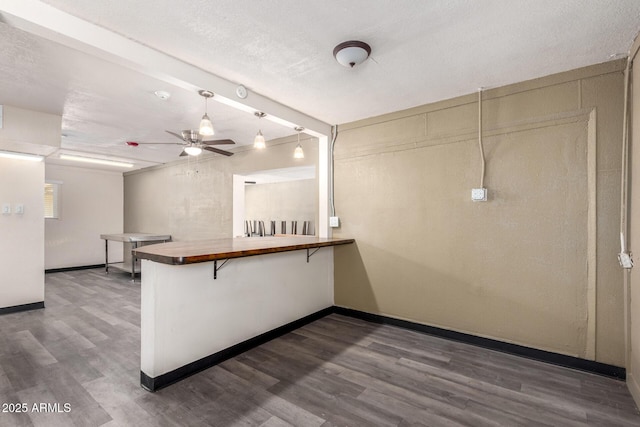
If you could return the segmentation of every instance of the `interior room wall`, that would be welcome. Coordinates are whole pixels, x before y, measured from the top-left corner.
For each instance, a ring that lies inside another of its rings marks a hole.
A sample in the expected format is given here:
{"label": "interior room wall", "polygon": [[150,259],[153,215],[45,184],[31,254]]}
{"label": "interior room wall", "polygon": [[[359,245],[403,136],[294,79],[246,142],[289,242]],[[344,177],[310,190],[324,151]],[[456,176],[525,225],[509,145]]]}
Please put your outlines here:
{"label": "interior room wall", "polygon": [[[259,171],[297,166],[314,165],[317,169],[318,156],[317,139],[302,135],[301,140],[305,155],[304,159],[294,159],[293,154],[297,141],[297,135],[268,141],[266,150],[254,150],[251,145],[238,147],[232,157],[205,154],[195,158],[180,159],[174,162],[124,174],[124,232],[168,233],[176,241],[222,238],[229,238],[233,236],[233,175],[245,175]],[[317,201],[318,195],[316,188],[313,196]],[[313,223],[317,223],[317,214]]]}
{"label": "interior room wall", "polygon": [[[0,204],[11,204],[11,214],[0,216],[0,308],[12,307],[18,305],[44,302],[44,179],[45,169],[44,162],[33,162],[0,158]],[[4,104],[0,129],[0,149],[17,152],[44,155],[52,153],[60,144],[61,116],[23,109]],[[15,204],[23,204],[24,214],[15,213]]]}
{"label": "interior room wall", "polygon": [[[636,57],[634,62],[635,66],[631,71],[631,96],[630,100],[631,108],[630,157],[631,171],[630,194],[630,209],[628,217],[630,232],[628,244],[630,250],[635,256],[635,266],[627,277],[626,284],[626,331],[628,335],[627,352],[628,365],[627,370],[627,381],[628,387],[637,405],[640,406],[640,277],[638,256],[640,255],[640,207],[640,82],[640,68],[636,65],[640,63]],[[631,50],[634,55],[640,48],[640,40],[636,40]]]}
{"label": "interior room wall", "polygon": [[[0,308],[42,302],[44,299],[44,163],[0,158],[0,205],[9,204],[11,208],[11,214],[0,214]],[[16,204],[24,205],[24,214],[15,213]]]}
{"label": "interior room wall", "polygon": [[[62,182],[59,197],[60,219],[45,219],[45,268],[49,269],[86,266],[105,263],[105,241],[100,239],[100,234],[123,233],[123,209],[124,199],[123,176],[120,172],[47,164],[45,168],[45,179]],[[123,253],[122,244],[117,242],[109,242],[109,262],[122,262]]]}
{"label": "interior room wall", "polygon": [[265,222],[266,233],[270,231],[270,220],[276,221],[276,232],[281,233],[281,221],[286,221],[287,233],[291,233],[291,221],[297,221],[297,233],[302,234],[303,221],[311,221],[313,234],[318,203],[316,195],[317,191],[317,183],[315,179],[304,179],[291,181],[250,185],[245,185],[245,211],[247,220],[261,220]]}
{"label": "interior room wall", "polygon": [[478,94],[469,95],[340,126],[335,152],[335,205],[342,226],[334,231],[333,236],[355,238],[356,244],[335,248],[335,300],[337,305],[624,367],[625,363],[622,273],[617,263],[619,207],[623,77],[624,61],[614,61],[483,92],[483,134],[486,163],[485,186],[490,194],[487,202],[472,202],[471,189],[480,187],[481,162],[478,141]]}
{"label": "interior room wall", "polygon": [[[60,146],[61,132],[61,116],[23,109],[9,105],[2,105],[2,123],[0,126],[0,149],[9,151],[42,155],[47,155],[52,153]],[[33,125],[37,122],[37,126]]]}

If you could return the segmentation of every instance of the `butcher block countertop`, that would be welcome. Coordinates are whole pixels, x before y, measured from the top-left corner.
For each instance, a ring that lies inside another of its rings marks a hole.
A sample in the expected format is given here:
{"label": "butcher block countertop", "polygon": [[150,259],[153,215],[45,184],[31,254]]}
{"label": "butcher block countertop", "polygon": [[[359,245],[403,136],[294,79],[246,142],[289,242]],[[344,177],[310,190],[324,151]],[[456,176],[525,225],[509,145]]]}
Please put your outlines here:
{"label": "butcher block countertop", "polygon": [[284,236],[235,238],[177,242],[148,245],[134,250],[135,256],[140,259],[145,259],[165,264],[176,265],[181,265],[257,255],[316,248],[354,243],[355,239],[327,238],[320,238],[313,236]]}

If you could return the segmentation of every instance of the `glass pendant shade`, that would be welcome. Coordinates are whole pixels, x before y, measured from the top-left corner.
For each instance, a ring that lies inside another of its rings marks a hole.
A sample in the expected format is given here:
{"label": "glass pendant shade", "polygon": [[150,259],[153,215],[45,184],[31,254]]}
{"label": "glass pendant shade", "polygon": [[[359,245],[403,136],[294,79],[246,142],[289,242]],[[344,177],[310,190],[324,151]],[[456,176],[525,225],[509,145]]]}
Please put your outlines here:
{"label": "glass pendant shade", "polygon": [[258,149],[262,149],[266,148],[266,144],[265,139],[261,131],[261,129],[257,134],[254,140],[254,148]]}
{"label": "glass pendant shade", "polygon": [[197,156],[201,154],[202,153],[202,149],[201,148],[194,145],[191,145],[186,147],[185,146],[184,150],[187,154],[193,156]]}
{"label": "glass pendant shade", "polygon": [[213,125],[207,114],[205,113],[202,118],[199,128],[199,134],[205,136],[210,136],[214,135],[214,130]]}
{"label": "glass pendant shade", "polygon": [[297,131],[297,141],[298,143],[294,151],[294,158],[296,159],[300,159],[304,158],[304,154],[303,149],[300,143],[300,132],[304,130],[304,128],[302,127],[297,127],[293,128]]}

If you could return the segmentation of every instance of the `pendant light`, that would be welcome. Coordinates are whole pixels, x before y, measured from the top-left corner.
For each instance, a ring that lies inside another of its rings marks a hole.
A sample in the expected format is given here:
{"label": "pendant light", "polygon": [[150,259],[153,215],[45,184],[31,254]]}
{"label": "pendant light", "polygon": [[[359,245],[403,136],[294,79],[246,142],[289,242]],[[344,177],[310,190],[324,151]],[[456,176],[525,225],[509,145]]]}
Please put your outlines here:
{"label": "pendant light", "polygon": [[[254,148],[258,149],[262,149],[266,148],[266,142],[261,130],[259,130],[254,140]],[[257,111],[253,114],[260,119],[266,116],[267,115],[263,112]]]}
{"label": "pendant light", "polygon": [[295,127],[295,129],[298,133],[298,143],[294,151],[294,158],[296,159],[300,159],[304,158],[304,154],[303,149],[300,142],[300,132],[304,130],[304,128],[302,127]]}
{"label": "pendant light", "polygon": [[200,123],[199,130],[199,134],[205,136],[211,136],[215,134],[214,130],[213,125],[207,114],[207,103],[208,99],[214,96],[213,92],[205,90],[200,90],[199,94],[205,98],[205,112]]}

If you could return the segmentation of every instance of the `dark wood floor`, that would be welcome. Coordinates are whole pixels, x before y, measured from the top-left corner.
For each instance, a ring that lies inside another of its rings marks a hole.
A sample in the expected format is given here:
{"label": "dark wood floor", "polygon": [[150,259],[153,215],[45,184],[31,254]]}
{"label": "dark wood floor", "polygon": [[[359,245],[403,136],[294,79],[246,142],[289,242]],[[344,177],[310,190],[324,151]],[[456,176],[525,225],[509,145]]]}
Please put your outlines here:
{"label": "dark wood floor", "polygon": [[[0,316],[0,409],[11,410],[10,404],[26,404],[28,413],[0,412],[0,426],[231,426],[520,426],[640,426],[640,416],[623,382],[515,357],[388,326],[377,325],[333,314],[153,394],[139,387],[139,284],[132,284],[124,273],[106,276],[102,270],[90,270],[46,275],[46,309]],[[54,403],[43,412],[34,411],[33,404]],[[65,412],[64,404],[69,404],[71,412]]]}

